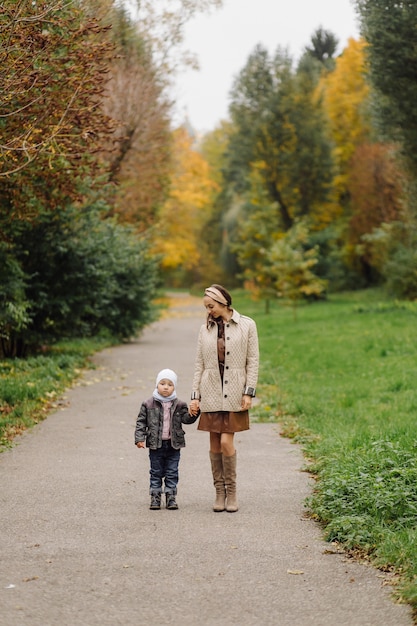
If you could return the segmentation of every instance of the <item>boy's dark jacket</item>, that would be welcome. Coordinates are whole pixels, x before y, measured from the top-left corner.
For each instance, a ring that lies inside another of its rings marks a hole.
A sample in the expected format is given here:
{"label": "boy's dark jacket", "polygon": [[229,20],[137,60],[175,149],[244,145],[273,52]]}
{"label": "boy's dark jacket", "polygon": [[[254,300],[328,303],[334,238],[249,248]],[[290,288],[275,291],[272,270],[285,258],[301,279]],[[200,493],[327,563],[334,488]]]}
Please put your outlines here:
{"label": "boy's dark jacket", "polygon": [[[141,441],[146,441],[146,447],[155,450],[162,447],[163,411],[162,402],[152,397],[142,403],[136,424],[135,437],[135,445]],[[187,404],[178,398],[173,401],[171,408],[171,444],[174,449],[179,449],[185,446],[185,433],[181,424],[193,424],[197,419],[199,415],[193,416],[189,414]]]}

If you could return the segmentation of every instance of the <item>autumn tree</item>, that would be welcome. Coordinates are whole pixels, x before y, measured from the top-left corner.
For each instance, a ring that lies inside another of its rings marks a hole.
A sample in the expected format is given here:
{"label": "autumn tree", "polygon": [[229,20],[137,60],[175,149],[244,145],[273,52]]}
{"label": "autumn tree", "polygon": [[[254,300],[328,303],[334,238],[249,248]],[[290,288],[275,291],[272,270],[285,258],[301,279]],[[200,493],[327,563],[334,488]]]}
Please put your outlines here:
{"label": "autumn tree", "polygon": [[115,186],[115,192],[109,199],[112,205],[112,213],[118,215],[122,222],[134,224],[138,230],[143,231],[153,223],[158,206],[164,200],[169,177],[171,138],[170,119],[170,103],[164,91],[164,84],[153,61],[151,48],[146,36],[142,35],[125,8],[116,5],[106,18],[113,25],[108,35],[115,49],[115,56],[109,68],[106,90],[103,99],[103,111],[116,122],[114,132],[103,147],[102,156],[108,163],[109,179]]}
{"label": "autumn tree", "polygon": [[122,3],[112,7],[102,18],[111,25],[110,37],[116,51],[116,57],[110,68],[106,95],[103,101],[104,111],[116,121],[115,132],[107,146],[106,157],[110,163],[110,179],[116,185],[115,192],[111,198],[113,212],[121,221],[133,224],[137,230],[143,232],[154,223],[159,206],[163,203],[169,184],[172,146],[171,129],[172,98],[171,85],[177,72],[184,66],[195,66],[196,60],[183,48],[184,26],[197,12],[208,11],[221,5],[220,0],[176,0],[153,2],[142,0],[138,2],[130,2],[130,12]]}
{"label": "autumn tree", "polygon": [[130,0],[130,6],[136,6],[136,12],[134,20],[143,36],[145,34],[151,47],[154,61],[158,70],[159,75],[163,77],[165,82],[169,83],[177,71],[184,66],[198,67],[198,61],[195,56],[183,47],[184,39],[184,27],[191,19],[199,13],[205,13],[222,6],[224,0],[157,0]]}
{"label": "autumn tree", "polygon": [[371,238],[366,237],[378,230],[385,224],[405,220],[404,201],[405,177],[398,165],[395,146],[387,144],[375,143],[359,145],[352,159],[348,185],[351,198],[351,215],[348,228],[346,248],[352,264],[357,267],[358,271],[364,278],[367,284],[371,284],[380,277],[381,263],[378,254],[378,246],[374,246]]}
{"label": "autumn tree", "polygon": [[[417,258],[415,252],[417,244],[417,205],[416,201],[417,177],[417,116],[415,107],[416,93],[415,69],[417,57],[415,42],[415,35],[417,24],[417,5],[413,2],[395,2],[391,0],[357,0],[356,4],[361,24],[361,31],[368,45],[366,58],[370,81],[374,93],[373,102],[380,136],[384,140],[394,141],[399,147],[402,159],[398,161],[399,167],[405,170],[408,180],[406,199],[409,211],[401,233],[401,229],[385,226],[379,230],[385,237],[389,233],[386,247],[389,251],[389,256],[383,268],[383,273],[390,291],[397,296],[415,299],[417,291]],[[372,246],[376,238],[372,238]]]}
{"label": "autumn tree", "polygon": [[232,125],[230,121],[222,120],[214,130],[206,134],[198,143],[198,149],[209,165],[211,178],[216,182],[217,188],[213,195],[213,205],[210,219],[205,228],[205,241],[214,257],[225,275],[223,279],[219,268],[217,281],[222,282],[228,281],[229,286],[240,283],[236,276],[238,269],[235,255],[231,250],[231,242],[235,240],[236,228],[235,209],[233,199],[233,193],[226,183],[225,174],[227,163],[226,155],[230,137],[232,133]]}
{"label": "autumn tree", "polygon": [[1,269],[0,296],[0,337],[3,353],[7,356],[24,356],[28,349],[57,340],[60,336],[89,335],[104,331],[125,339],[150,320],[152,295],[156,287],[157,269],[155,260],[150,259],[146,242],[124,227],[102,218],[109,211],[105,201],[107,179],[100,155],[106,137],[113,132],[113,125],[101,108],[108,66],[114,53],[106,28],[91,17],[91,8],[87,2],[69,2],[41,3],[21,1],[2,3],[0,16],[3,89],[0,98],[2,141],[0,189],[0,263]]}
{"label": "autumn tree", "polygon": [[355,151],[358,146],[370,140],[372,131],[369,104],[370,89],[366,78],[365,55],[365,42],[355,40],[351,38],[343,52],[336,60],[334,71],[322,75],[319,87],[330,126],[330,131],[334,145],[333,156],[336,167],[336,178],[334,182],[340,202],[345,203],[348,196],[348,182],[350,162]]}
{"label": "autumn tree", "polygon": [[208,164],[198,151],[193,148],[192,141],[185,128],[181,127],[174,132],[174,168],[171,174],[171,183],[168,197],[160,209],[154,230],[153,252],[161,257],[161,267],[166,281],[182,285],[185,279],[199,282],[203,276],[216,273],[217,269],[205,236],[205,228],[211,217],[212,201],[216,188],[216,184],[210,175],[210,169]]}
{"label": "autumn tree", "polygon": [[312,245],[309,230],[305,221],[298,221],[285,233],[271,232],[268,226],[273,220],[277,209],[276,205],[265,203],[265,197],[262,203],[251,206],[246,219],[241,221],[239,242],[235,245],[245,285],[256,299],[264,301],[266,314],[270,309],[270,302],[278,298],[291,303],[295,315],[297,306],[300,300],[322,297],[328,283],[315,273],[314,269],[318,262],[319,251],[317,246]]}
{"label": "autumn tree", "polygon": [[251,173],[251,186],[247,202],[241,206],[237,216],[237,231],[236,235],[229,244],[232,250],[236,255],[240,270],[240,277],[256,299],[264,301],[266,313],[270,308],[270,301],[276,298],[275,282],[276,278],[270,263],[269,252],[274,242],[283,235],[279,230],[275,230],[270,226],[279,222],[279,209],[276,203],[271,203],[263,185],[262,177],[258,169],[254,168]]}
{"label": "autumn tree", "polygon": [[52,210],[65,201],[81,197],[77,179],[94,175],[100,166],[96,156],[104,136],[112,131],[110,119],[99,110],[109,59],[112,53],[111,47],[103,38],[103,28],[90,16],[87,20],[79,3],[65,1],[39,3],[28,0],[6,0],[1,4],[0,25],[0,78],[2,85],[0,97],[0,124],[1,134],[0,157],[0,211],[8,216],[16,215],[25,218],[36,215],[43,209]]}
{"label": "autumn tree", "polygon": [[273,243],[268,255],[270,271],[274,278],[273,283],[276,290],[277,297],[290,302],[296,318],[297,306],[302,299],[311,299],[323,297],[327,286],[326,281],[318,277],[313,271],[318,262],[318,249],[308,245],[309,233],[304,222],[298,222],[284,236]]}

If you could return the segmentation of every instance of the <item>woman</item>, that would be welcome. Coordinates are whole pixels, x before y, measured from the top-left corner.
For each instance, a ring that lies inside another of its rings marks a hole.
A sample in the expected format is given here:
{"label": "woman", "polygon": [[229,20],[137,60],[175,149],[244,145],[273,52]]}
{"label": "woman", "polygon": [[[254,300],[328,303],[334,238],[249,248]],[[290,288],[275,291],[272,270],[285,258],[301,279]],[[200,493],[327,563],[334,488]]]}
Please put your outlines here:
{"label": "woman", "polygon": [[230,294],[222,285],[214,284],[205,290],[203,302],[207,312],[207,322],[201,326],[199,333],[192,394],[190,406],[191,412],[201,410],[198,429],[210,432],[210,457],[214,484],[216,491],[216,499],[212,509],[216,512],[224,511],[233,512],[238,510],[236,490],[236,451],[234,445],[234,433],[249,429],[249,412],[256,389],[259,361],[259,353],[256,323],[250,318],[240,314],[232,308],[232,299]]}

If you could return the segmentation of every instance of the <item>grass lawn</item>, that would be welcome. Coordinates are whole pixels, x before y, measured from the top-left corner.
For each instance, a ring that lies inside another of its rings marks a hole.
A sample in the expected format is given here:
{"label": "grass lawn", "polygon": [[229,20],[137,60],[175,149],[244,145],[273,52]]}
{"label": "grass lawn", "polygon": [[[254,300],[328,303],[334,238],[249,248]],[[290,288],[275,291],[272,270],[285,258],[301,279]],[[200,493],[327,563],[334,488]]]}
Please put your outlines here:
{"label": "grass lawn", "polygon": [[261,368],[259,394],[262,403],[252,411],[252,417],[260,421],[279,421],[283,426],[283,432],[301,443],[308,460],[308,469],[317,475],[316,492],[307,504],[312,514],[324,524],[326,539],[342,543],[345,548],[368,555],[379,568],[395,569],[400,576],[399,594],[417,609],[417,304],[386,300],[381,291],[370,291],[330,296],[329,301],[300,306],[295,320],[292,311],[274,302],[269,314],[264,313],[264,304],[251,302],[242,292],[235,295],[234,304],[239,311],[254,317],[258,326],[261,354]]}
{"label": "grass lawn", "polygon": [[89,340],[79,340],[68,342],[63,342],[51,348],[48,352],[24,359],[10,359],[0,360],[0,451],[11,444],[14,436],[44,419],[62,393],[78,376],[83,368],[89,365],[88,357],[97,351],[109,345],[109,341]]}

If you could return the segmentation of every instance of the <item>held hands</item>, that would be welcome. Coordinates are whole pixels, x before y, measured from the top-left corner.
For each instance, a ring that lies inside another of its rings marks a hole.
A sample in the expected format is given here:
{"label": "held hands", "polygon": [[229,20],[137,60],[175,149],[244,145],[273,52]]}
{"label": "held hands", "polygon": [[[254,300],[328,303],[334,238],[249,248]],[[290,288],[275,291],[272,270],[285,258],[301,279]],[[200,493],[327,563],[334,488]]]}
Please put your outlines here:
{"label": "held hands", "polygon": [[145,448],[145,441],[141,441],[136,444],[138,448]]}
{"label": "held hands", "polygon": [[[252,404],[252,397],[248,395],[243,395],[242,400],[242,410],[247,410],[251,408]],[[199,400],[195,399],[191,401],[189,409],[191,415],[195,416],[198,412],[199,408]]]}
{"label": "held hands", "polygon": [[189,411],[192,416],[196,416],[198,414],[199,410],[199,400],[195,399],[190,402]]}

